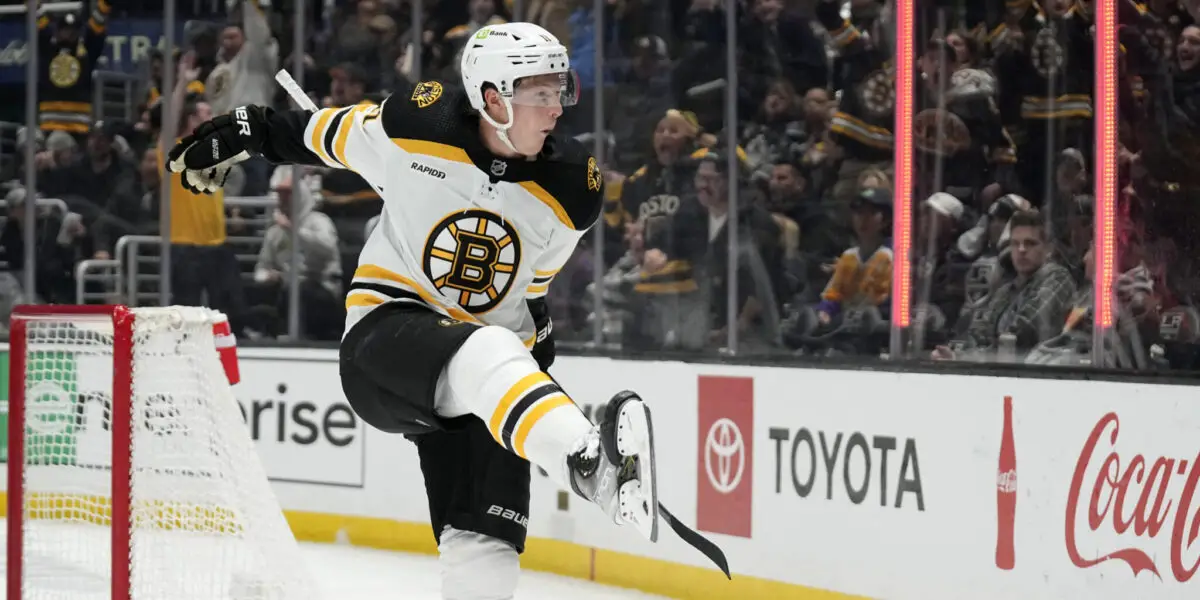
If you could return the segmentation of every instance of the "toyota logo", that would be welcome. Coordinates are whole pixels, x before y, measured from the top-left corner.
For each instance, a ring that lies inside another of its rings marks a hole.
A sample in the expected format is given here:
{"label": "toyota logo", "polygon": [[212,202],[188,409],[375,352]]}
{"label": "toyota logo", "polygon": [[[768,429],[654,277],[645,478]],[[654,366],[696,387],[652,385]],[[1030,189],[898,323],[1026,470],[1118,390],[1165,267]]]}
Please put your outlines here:
{"label": "toyota logo", "polygon": [[720,418],[713,422],[707,434],[705,442],[705,467],[709,481],[713,488],[724,495],[730,493],[738,487],[744,471],[745,464],[745,444],[739,428],[735,422],[727,418]]}

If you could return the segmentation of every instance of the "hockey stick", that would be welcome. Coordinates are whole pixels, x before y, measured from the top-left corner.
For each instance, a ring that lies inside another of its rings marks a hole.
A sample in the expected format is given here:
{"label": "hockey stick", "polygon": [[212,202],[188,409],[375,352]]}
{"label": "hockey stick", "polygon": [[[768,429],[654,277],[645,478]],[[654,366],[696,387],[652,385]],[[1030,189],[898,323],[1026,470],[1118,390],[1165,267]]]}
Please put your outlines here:
{"label": "hockey stick", "polygon": [[664,518],[678,537],[707,557],[731,580],[731,575],[726,557],[722,550],[714,543],[694,530],[678,521],[660,501],[659,506],[660,515]]}
{"label": "hockey stick", "polygon": [[282,69],[276,73],[275,77],[276,81],[280,84],[301,109],[316,113],[319,109],[311,99],[301,88],[292,76],[286,70]]}
{"label": "hockey stick", "polygon": [[[693,529],[682,523],[659,501],[658,506],[659,514],[667,523],[680,539],[704,555],[711,561],[731,580],[732,578],[729,568],[727,559],[723,551],[714,543]],[[562,385],[550,374],[551,379],[562,389]]]}

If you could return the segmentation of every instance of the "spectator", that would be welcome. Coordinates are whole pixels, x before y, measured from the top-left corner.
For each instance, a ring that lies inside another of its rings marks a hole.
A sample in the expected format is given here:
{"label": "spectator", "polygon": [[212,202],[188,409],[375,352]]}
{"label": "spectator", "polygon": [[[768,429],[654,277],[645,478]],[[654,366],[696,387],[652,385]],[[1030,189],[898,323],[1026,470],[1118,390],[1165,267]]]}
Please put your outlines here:
{"label": "spectator", "polygon": [[[742,185],[743,177],[729,175],[725,155],[711,151],[700,158],[695,176],[695,188],[699,205],[703,207],[707,222],[701,280],[707,283],[711,326],[708,337],[710,345],[724,346],[729,326],[736,326],[747,343],[771,344],[778,331],[780,294],[785,287],[782,282],[783,239],[781,228],[752,190],[743,186],[740,191],[737,215],[729,215],[728,190],[730,185]],[[729,230],[732,217],[738,229],[737,320],[733,325],[728,322],[728,300]],[[649,270],[654,259],[648,256],[643,265]],[[677,213],[675,219],[687,219],[687,213]]]}
{"label": "spectator", "polygon": [[74,137],[65,132],[55,131],[46,136],[45,149],[35,155],[35,167],[38,171],[39,179],[46,182],[54,170],[72,167],[80,159],[79,146]]}
{"label": "spectator", "polygon": [[[786,219],[788,223],[780,224],[787,230],[794,226],[796,231],[795,254],[787,257],[792,261],[785,270],[786,276],[790,278],[785,292],[788,297],[807,294],[811,290],[813,282],[823,282],[826,274],[822,273],[821,265],[832,264],[842,249],[835,234],[834,217],[825,202],[808,187],[808,182],[794,163],[785,162],[774,165],[766,199],[766,208],[779,217]],[[812,302],[813,298],[805,298],[803,302]]]}
{"label": "spectator", "polygon": [[752,114],[761,99],[772,94],[779,79],[788,82],[788,88],[804,90],[825,87],[829,80],[827,60],[824,46],[814,33],[812,25],[808,20],[784,13],[784,0],[750,0],[748,15],[743,20],[738,32],[738,42],[740,46],[739,69],[742,73],[739,106],[745,114]]}
{"label": "spectator", "polygon": [[[272,35],[263,4],[267,0],[229,0],[230,7],[237,6],[241,18],[240,22],[231,21],[220,33],[220,47],[216,56],[217,62],[205,81],[204,94],[215,115],[227,114],[236,107],[254,104],[270,105],[274,95],[275,86],[274,75],[279,66],[279,47]],[[255,157],[240,164],[245,177],[240,192],[250,195],[259,195],[266,191],[271,166],[264,158]]]}
{"label": "spectator", "polygon": [[65,200],[71,209],[83,215],[84,222],[94,236],[95,248],[101,258],[111,256],[118,237],[139,232],[137,224],[144,218],[139,206],[138,187],[138,175],[135,167],[119,153],[115,147],[117,125],[107,122],[97,122],[87,137],[86,151],[70,164],[49,170],[41,186],[44,194]]}
{"label": "spectator", "polygon": [[385,15],[379,0],[359,0],[351,5],[355,8],[355,14],[342,23],[333,39],[328,58],[333,64],[352,63],[359,65],[369,73],[381,73],[392,67],[392,61],[384,61],[380,49],[385,47],[385,33],[388,27],[384,19]]}
{"label": "spectator", "polygon": [[[301,186],[297,193],[293,184],[293,168],[276,169],[272,179],[272,194],[279,202],[273,213],[273,223],[266,231],[255,269],[252,294],[266,310],[255,310],[261,317],[257,328],[273,336],[283,333],[288,304],[288,293],[291,277],[299,276],[301,316],[304,334],[312,340],[340,340],[344,318],[342,303],[342,272],[336,227],[328,216],[314,209],[315,197]],[[299,252],[299,273],[290,271],[293,251]],[[290,218],[294,202],[297,219],[294,225]],[[293,248],[293,231],[297,245]]]}
{"label": "spectator", "polygon": [[226,114],[236,107],[253,104],[270,105],[275,89],[274,75],[279,67],[279,47],[273,36],[262,3],[266,0],[230,0],[230,5],[239,5],[241,22],[231,22],[225,26],[220,35],[220,49],[217,56],[218,62],[205,82],[205,95],[215,115]]}
{"label": "spectator", "polygon": [[958,198],[944,192],[937,192],[921,203],[916,233],[915,248],[916,306],[924,305],[942,312],[943,318],[936,319],[928,333],[939,335],[948,334],[945,324],[955,322],[964,302],[966,276],[971,267],[972,261],[960,253],[957,241],[963,233],[962,226],[966,219],[966,209]]}
{"label": "spectator", "polygon": [[[618,203],[605,203],[605,222],[611,227],[609,237],[613,234],[621,235],[623,228],[632,226],[644,231],[647,227],[652,231],[678,210],[682,197],[690,191],[694,164],[690,159],[691,154],[698,152],[697,142],[700,132],[694,116],[672,109],[660,117],[652,137],[652,159],[627,178],[622,187],[622,195]],[[618,253],[606,255],[606,263],[613,263],[619,255]],[[607,246],[620,250],[619,242]]]}
{"label": "spectator", "polygon": [[[889,71],[893,55],[883,36],[864,36],[863,31],[841,16],[838,0],[820,0],[816,8],[817,18],[831,36],[831,44],[837,55],[834,66],[833,85],[844,92],[841,101],[831,120],[828,142],[833,146],[824,152],[840,159],[837,169],[837,180],[832,189],[833,198],[839,205],[839,221],[849,222],[848,205],[858,197],[856,182],[863,171],[874,170],[890,173],[892,167],[893,139],[892,127],[894,120],[895,94],[893,78]],[[878,27],[878,31],[886,31],[887,27]]]}
{"label": "spectator", "polygon": [[[1037,345],[1058,334],[1069,310],[1076,286],[1068,271],[1051,260],[1043,215],[1037,212],[1029,211],[1015,214],[1009,222],[1010,234],[1011,262],[1015,276],[1003,284],[989,296],[983,308],[974,316],[968,332],[967,349],[973,352],[1009,352],[1009,348],[1001,345],[1001,336],[1011,335],[1017,358],[1022,357]],[[953,359],[957,355],[947,347],[943,346],[935,350],[934,357],[938,359]]]}
{"label": "spectator", "polygon": [[[170,173],[171,220],[170,225],[172,303],[187,306],[210,306],[226,314],[235,333],[240,333],[245,312],[241,272],[233,249],[226,244],[226,225],[223,190],[210,195],[190,192],[183,185],[180,173]],[[171,99],[178,109],[175,114],[179,115],[178,131],[181,137],[191,134],[196,127],[212,118],[211,107],[201,98],[187,93],[187,82],[195,79],[198,73],[193,56],[188,54],[180,61],[178,82]],[[162,147],[171,147],[176,140],[162,140]],[[207,293],[207,304],[203,303]]]}
{"label": "spectator", "polygon": [[962,302],[948,301],[949,304],[958,304],[962,307],[956,320],[953,311],[949,305],[939,305],[952,322],[958,320],[954,330],[964,336],[972,314],[982,308],[987,298],[1003,281],[999,260],[1001,249],[1008,253],[1009,222],[1013,214],[1031,209],[1030,203],[1022,197],[1010,194],[1002,197],[990,206],[987,212],[972,229],[962,234],[956,243],[956,252],[966,260],[972,261],[966,272],[964,280],[964,297]]}
{"label": "spectator", "polygon": [[[147,66],[144,97],[146,106],[150,107],[159,101],[162,96],[161,90],[163,79],[162,71],[164,67],[163,53],[160,49],[155,48],[150,51]],[[188,82],[187,93],[204,94],[206,90],[205,82],[199,79]],[[176,65],[180,59],[182,54],[177,47],[172,54]],[[197,72],[198,77],[203,72]]]}
{"label": "spectator", "polygon": [[[48,303],[73,304],[75,300],[74,266],[79,260],[91,256],[92,252],[90,237],[79,215],[75,213],[61,215],[39,208],[35,212],[34,235],[35,282],[39,300]],[[19,283],[24,273],[26,250],[24,243],[24,231],[27,226],[25,202],[36,200],[29,198],[25,189],[17,186],[6,194],[7,215],[0,238],[0,261],[6,264]],[[26,295],[26,300],[34,300]]]}
{"label": "spectator", "polygon": [[851,205],[853,227],[858,244],[848,249],[839,257],[830,280],[817,307],[817,320],[822,327],[831,327],[839,315],[847,308],[876,307],[884,314],[891,312],[887,302],[890,298],[892,265],[893,259],[890,237],[893,198],[886,187],[864,187],[856,200]]}
{"label": "spectator", "polygon": [[[809,134],[800,118],[802,113],[801,100],[787,80],[780,79],[771,85],[761,105],[757,118],[744,129],[741,138],[749,159],[756,169],[752,176],[754,180],[765,183],[770,177],[775,164],[786,162],[798,162],[804,154],[804,144],[809,141]],[[759,0],[763,2],[772,2],[775,0]]]}
{"label": "spectator", "polygon": [[138,168],[140,176],[140,188],[141,194],[139,208],[145,220],[140,224],[144,233],[153,235],[158,232],[158,217],[160,213],[161,181],[162,174],[158,158],[158,148],[150,147],[145,150]]}
{"label": "spectator", "polygon": [[84,24],[78,14],[68,13],[61,15],[51,28],[51,20],[47,15],[38,19],[38,39],[39,73],[37,99],[38,118],[41,129],[47,132],[56,131],[78,136],[87,135],[92,122],[93,73],[104,52],[110,4],[104,0],[93,0],[88,20]]}
{"label": "spectator", "polygon": [[331,84],[330,95],[325,102],[326,107],[344,107],[367,102],[367,75],[363,68],[353,63],[344,63],[330,69],[329,73]]}

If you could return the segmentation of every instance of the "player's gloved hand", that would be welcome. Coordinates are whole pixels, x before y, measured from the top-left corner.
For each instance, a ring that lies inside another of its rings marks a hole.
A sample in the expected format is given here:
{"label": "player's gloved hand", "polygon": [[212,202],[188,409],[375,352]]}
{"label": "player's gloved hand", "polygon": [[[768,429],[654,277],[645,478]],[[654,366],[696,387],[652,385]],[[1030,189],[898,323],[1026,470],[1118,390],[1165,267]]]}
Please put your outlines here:
{"label": "player's gloved hand", "polygon": [[237,108],[229,114],[217,117],[198,126],[193,133],[184,138],[173,147],[168,155],[168,169],[174,173],[180,173],[183,186],[192,193],[212,194],[222,187],[233,165],[246,160],[260,151],[266,136],[267,124],[267,108],[252,105]]}
{"label": "player's gloved hand", "polygon": [[543,372],[547,371],[554,362],[556,355],[555,343],[552,334],[553,326],[544,298],[526,301],[534,318],[536,331],[535,343],[531,350],[531,354]]}

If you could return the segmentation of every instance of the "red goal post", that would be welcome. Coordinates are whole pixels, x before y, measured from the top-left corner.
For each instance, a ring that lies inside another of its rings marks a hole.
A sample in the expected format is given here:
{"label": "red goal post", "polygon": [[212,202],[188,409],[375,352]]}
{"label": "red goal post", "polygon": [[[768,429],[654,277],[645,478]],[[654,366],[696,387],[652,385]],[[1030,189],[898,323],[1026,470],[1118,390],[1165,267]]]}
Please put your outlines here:
{"label": "red goal post", "polygon": [[110,597],[114,600],[229,598],[248,600],[315,597],[316,592],[243,422],[221,354],[228,346],[226,317],[215,311],[196,307],[132,308],[121,306],[18,306],[11,315],[9,369],[6,597],[11,599]]}

